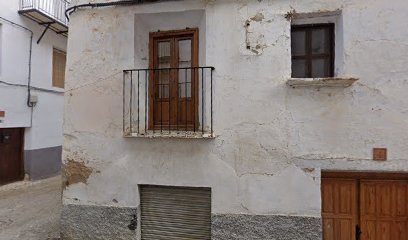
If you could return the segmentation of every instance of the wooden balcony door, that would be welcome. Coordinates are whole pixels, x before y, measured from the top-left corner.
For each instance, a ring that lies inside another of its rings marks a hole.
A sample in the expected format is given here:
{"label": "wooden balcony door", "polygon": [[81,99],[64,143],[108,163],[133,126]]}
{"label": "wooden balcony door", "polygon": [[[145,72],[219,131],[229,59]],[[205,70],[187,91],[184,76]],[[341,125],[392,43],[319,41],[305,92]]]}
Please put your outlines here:
{"label": "wooden balcony door", "polygon": [[408,240],[408,176],[399,176],[395,177],[388,175],[381,179],[381,175],[370,176],[364,173],[364,176],[350,175],[349,178],[322,178],[322,206],[323,228],[323,240]]}
{"label": "wooden balcony door", "polygon": [[187,29],[174,31],[156,32],[150,34],[150,67],[149,92],[150,96],[149,107],[149,129],[178,130],[192,130],[198,128],[198,92],[199,70],[194,67],[198,67],[198,29]]}

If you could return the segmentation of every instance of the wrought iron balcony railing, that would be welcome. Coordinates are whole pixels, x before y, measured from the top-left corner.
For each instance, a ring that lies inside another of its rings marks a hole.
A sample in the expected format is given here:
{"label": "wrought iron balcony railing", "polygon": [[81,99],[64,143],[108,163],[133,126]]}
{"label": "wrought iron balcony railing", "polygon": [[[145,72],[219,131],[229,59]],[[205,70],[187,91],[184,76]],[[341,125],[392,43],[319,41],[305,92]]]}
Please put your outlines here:
{"label": "wrought iron balcony railing", "polygon": [[123,71],[123,131],[125,136],[130,137],[169,137],[192,138],[214,138],[213,119],[213,67],[189,67],[186,68],[135,69]]}
{"label": "wrought iron balcony railing", "polygon": [[70,0],[20,0],[20,6],[19,13],[33,20],[42,25],[48,26],[49,28],[58,33],[66,35],[66,33],[68,30],[68,21],[65,16],[65,12],[68,7]]}

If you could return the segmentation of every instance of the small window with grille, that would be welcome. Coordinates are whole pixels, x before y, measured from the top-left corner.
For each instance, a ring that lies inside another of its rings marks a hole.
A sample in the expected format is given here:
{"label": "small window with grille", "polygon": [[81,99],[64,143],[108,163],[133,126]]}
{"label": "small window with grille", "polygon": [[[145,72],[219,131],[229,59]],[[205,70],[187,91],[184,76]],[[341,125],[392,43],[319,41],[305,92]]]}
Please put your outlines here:
{"label": "small window with grille", "polygon": [[323,78],[334,77],[334,56],[335,52],[334,33],[334,23],[329,23],[327,24],[295,25],[292,26],[291,35],[292,68],[292,78]]}

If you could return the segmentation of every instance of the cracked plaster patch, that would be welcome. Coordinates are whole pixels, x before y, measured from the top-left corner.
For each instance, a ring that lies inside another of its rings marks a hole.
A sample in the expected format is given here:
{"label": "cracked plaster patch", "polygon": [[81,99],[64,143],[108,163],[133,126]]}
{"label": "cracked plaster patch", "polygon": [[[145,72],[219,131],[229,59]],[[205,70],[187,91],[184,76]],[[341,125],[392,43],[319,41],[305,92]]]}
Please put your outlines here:
{"label": "cracked plaster patch", "polygon": [[87,166],[86,166],[84,162],[80,162],[69,159],[63,168],[64,181],[63,182],[64,188],[65,188],[70,185],[72,185],[78,183],[83,183],[87,184],[87,181],[93,171],[93,169]]}

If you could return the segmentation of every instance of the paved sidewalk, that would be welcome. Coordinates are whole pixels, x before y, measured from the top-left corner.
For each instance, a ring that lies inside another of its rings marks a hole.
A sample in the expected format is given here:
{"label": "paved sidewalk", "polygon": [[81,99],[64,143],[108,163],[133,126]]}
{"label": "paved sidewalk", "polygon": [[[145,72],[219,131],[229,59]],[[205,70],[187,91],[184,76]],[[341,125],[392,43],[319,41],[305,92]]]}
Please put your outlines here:
{"label": "paved sidewalk", "polygon": [[61,176],[35,182],[21,182],[7,185],[0,187],[0,240],[39,240],[58,239],[59,235],[59,222],[61,206]]}

